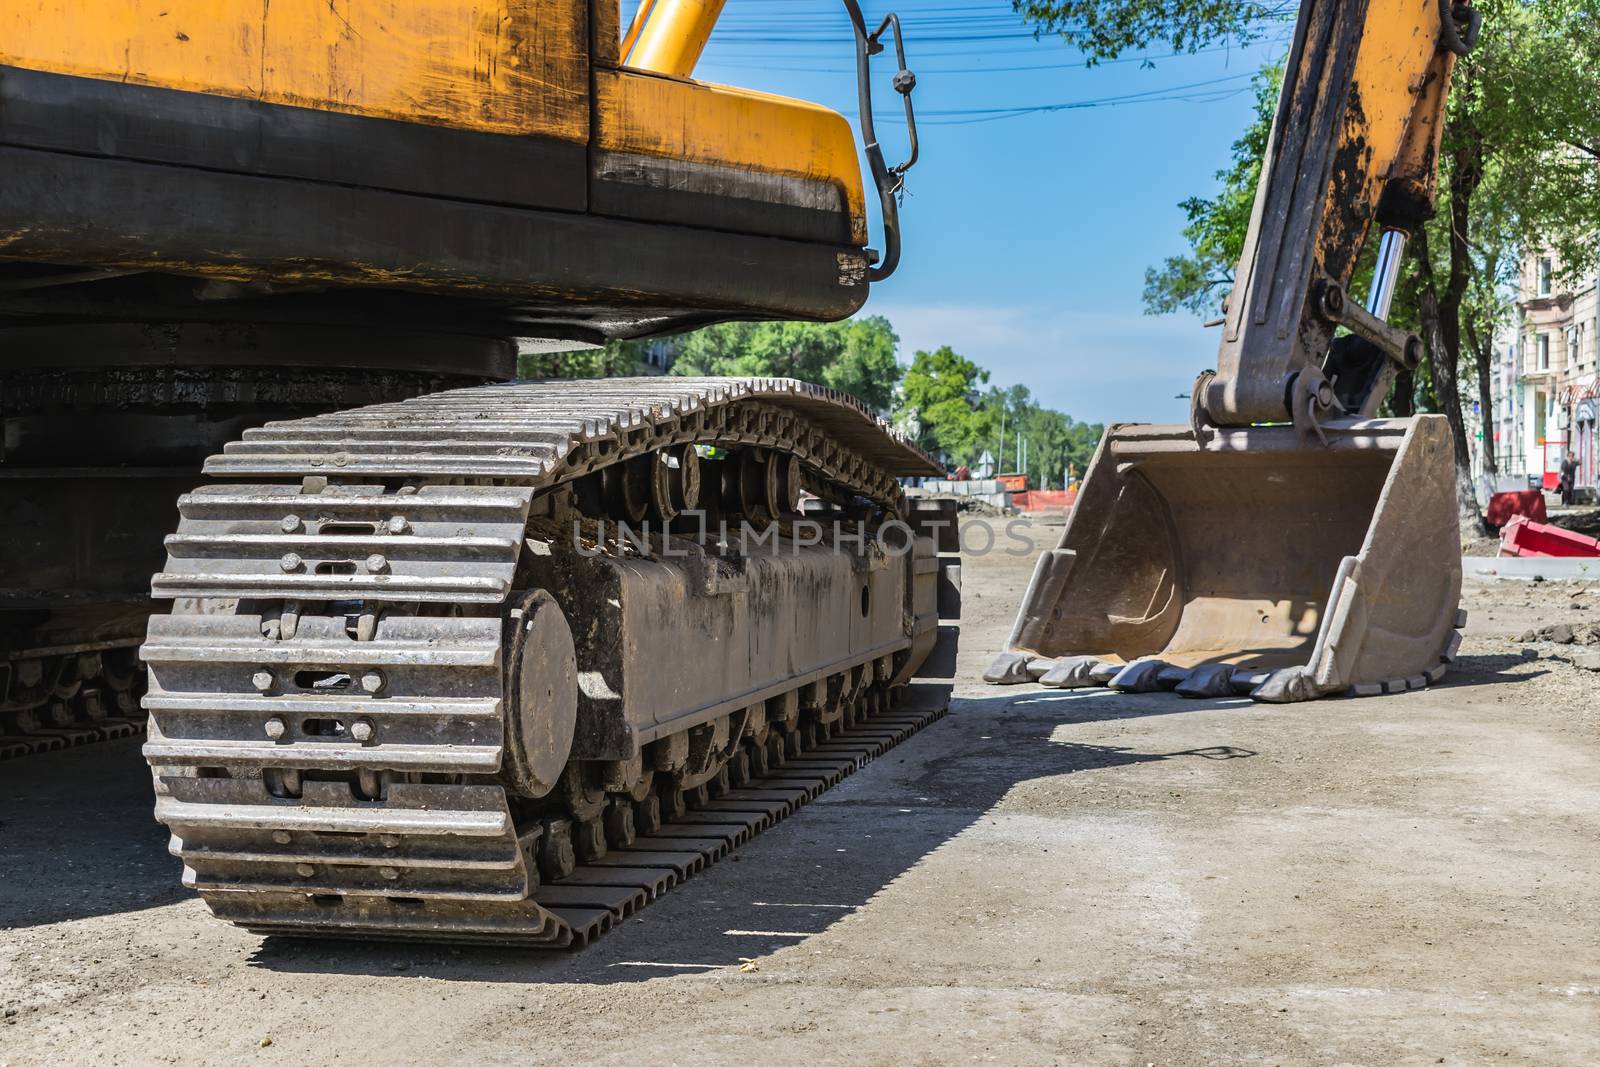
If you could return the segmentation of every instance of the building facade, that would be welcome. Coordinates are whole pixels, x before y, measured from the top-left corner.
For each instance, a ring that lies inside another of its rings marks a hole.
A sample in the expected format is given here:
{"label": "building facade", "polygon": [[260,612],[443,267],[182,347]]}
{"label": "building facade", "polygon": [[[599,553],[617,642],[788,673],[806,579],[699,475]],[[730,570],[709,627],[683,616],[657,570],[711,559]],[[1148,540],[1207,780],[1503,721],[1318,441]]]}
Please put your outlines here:
{"label": "building facade", "polygon": [[1597,359],[1600,355],[1600,287],[1593,272],[1574,287],[1556,283],[1560,265],[1549,252],[1524,255],[1519,272],[1516,322],[1497,336],[1492,380],[1494,408],[1483,431],[1493,433],[1497,466],[1503,487],[1509,482],[1555,488],[1563,455],[1571,450],[1580,461],[1576,485],[1593,495],[1600,472],[1600,441],[1597,437]]}

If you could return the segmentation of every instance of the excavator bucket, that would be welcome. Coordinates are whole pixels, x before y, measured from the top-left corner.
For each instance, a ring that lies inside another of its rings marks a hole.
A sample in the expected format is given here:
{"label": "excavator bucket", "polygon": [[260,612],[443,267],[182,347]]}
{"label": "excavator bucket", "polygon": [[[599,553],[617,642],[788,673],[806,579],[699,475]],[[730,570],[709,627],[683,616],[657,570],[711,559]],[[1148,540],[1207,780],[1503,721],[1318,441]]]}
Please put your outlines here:
{"label": "excavator bucket", "polygon": [[1404,419],[1336,421],[1322,426],[1327,442],[1304,442],[1290,425],[1215,429],[1202,442],[1188,426],[1127,425],[1110,428],[1098,449],[1058,547],[1041,556],[1006,649],[984,675],[992,683],[1038,682],[1063,687],[1102,685],[1133,692],[1172,688],[1187,696],[1249,695],[1279,703],[1337,693],[1367,694],[1417,688],[1440,678],[1459,645],[1461,567],[1455,471],[1449,427],[1441,415]]}

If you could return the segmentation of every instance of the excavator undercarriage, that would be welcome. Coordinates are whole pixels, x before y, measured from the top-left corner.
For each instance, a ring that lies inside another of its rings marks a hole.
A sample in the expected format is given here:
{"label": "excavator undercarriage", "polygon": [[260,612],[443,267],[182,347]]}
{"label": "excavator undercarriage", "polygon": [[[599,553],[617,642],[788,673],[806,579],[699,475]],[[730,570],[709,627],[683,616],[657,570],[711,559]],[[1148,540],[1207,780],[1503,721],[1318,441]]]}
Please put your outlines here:
{"label": "excavator undercarriage", "polygon": [[925,463],[849,398],[786,380],[616,380],[489,386],[259,428],[208,462],[207,473],[228,480],[188,494],[154,589],[174,610],[152,618],[143,655],[151,671],[149,759],[185,879],[221,917],[267,932],[580,944],[944,711],[949,685],[914,678],[952,673],[953,640],[960,568],[937,548],[942,511],[909,511],[891,471]]}
{"label": "excavator undercarriage", "polygon": [[[0,0],[0,522],[0,758],[136,732],[149,712],[145,753],[184,878],[222,918],[274,933],[579,945],[945,711],[960,602],[951,514],[908,504],[897,479],[941,470],[852,397],[792,381],[661,378],[514,382],[519,354],[658,337],[713,322],[848,317],[897,266],[899,182],[917,154],[890,168],[873,132],[870,76],[891,44],[908,125],[913,84],[892,15],[872,30],[849,0],[864,137],[829,108],[691,78],[722,0],[647,0],[625,34],[617,0],[430,0],[364,7],[311,0]],[[880,249],[869,249],[864,155],[882,228]]]}

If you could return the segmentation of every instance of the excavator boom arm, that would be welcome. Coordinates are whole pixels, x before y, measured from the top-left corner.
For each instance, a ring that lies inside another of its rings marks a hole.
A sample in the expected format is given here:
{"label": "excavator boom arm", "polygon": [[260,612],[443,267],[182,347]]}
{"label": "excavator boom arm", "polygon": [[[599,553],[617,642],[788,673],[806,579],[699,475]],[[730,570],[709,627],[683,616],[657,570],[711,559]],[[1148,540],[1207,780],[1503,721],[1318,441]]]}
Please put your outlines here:
{"label": "excavator boom arm", "polygon": [[[1432,213],[1440,130],[1453,62],[1476,34],[1473,9],[1444,0],[1303,0],[1215,370],[1202,373],[1193,390],[1191,426],[1111,426],[1090,466],[1058,548],[1042,556],[1005,649],[984,675],[989,682],[1175,691],[1192,697],[1241,695],[1277,702],[1418,688],[1439,679],[1457,650],[1461,572],[1451,434],[1443,416],[1374,419],[1395,366],[1420,360],[1420,341],[1385,321],[1405,238]],[[1377,273],[1366,308],[1345,297],[1374,222],[1382,232]]]}
{"label": "excavator boom arm", "polygon": [[[1303,0],[1234,290],[1229,298],[1217,369],[1196,383],[1196,426],[1238,426],[1291,419],[1306,433],[1323,417],[1341,412],[1371,417],[1381,401],[1396,365],[1416,365],[1421,345],[1384,322],[1404,240],[1434,212],[1437,154],[1448,86],[1455,58],[1475,34],[1476,13],[1449,0]],[[1375,221],[1385,241],[1366,308],[1343,299]],[[1346,326],[1357,340],[1336,344],[1335,330]]]}
{"label": "excavator boom arm", "polygon": [[623,42],[621,54],[626,65],[635,69],[685,78],[691,76],[725,5],[726,0],[642,0]]}

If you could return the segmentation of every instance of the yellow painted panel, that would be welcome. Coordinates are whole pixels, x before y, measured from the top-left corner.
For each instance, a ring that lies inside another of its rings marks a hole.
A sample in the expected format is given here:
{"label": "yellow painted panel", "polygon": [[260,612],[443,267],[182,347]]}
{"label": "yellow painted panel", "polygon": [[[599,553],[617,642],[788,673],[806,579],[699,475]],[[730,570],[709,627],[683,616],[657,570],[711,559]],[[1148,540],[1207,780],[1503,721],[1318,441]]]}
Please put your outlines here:
{"label": "yellow painted panel", "polygon": [[1440,24],[1438,0],[1369,0],[1364,36],[1357,55],[1354,76],[1366,122],[1366,138],[1378,156],[1386,161],[1399,151],[1416,99],[1416,95],[1436,51]]}
{"label": "yellow painted panel", "polygon": [[754,91],[619,70],[596,70],[598,148],[606,151],[641,154],[834,183],[841,189],[852,220],[852,234],[859,245],[866,241],[866,221],[862,180],[852,128],[843,115],[818,105]]}
{"label": "yellow painted panel", "polygon": [[571,140],[588,139],[587,0],[0,0],[0,63],[30,69],[266,101],[276,103],[507,134],[544,134]]}
{"label": "yellow painted panel", "polygon": [[[1324,263],[1335,252],[1355,247],[1363,235],[1347,233],[1339,221],[1352,218],[1370,219],[1385,182],[1405,146],[1407,128],[1418,108],[1420,95],[1439,46],[1440,18],[1437,0],[1370,0],[1354,67],[1351,103],[1341,135],[1343,144],[1360,146],[1360,183],[1344,186],[1335,180],[1324,208],[1324,225],[1317,238]],[[1365,201],[1354,205],[1335,201],[1352,195]]]}

